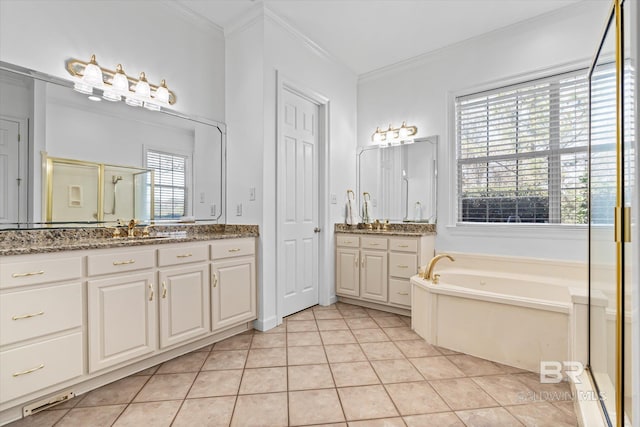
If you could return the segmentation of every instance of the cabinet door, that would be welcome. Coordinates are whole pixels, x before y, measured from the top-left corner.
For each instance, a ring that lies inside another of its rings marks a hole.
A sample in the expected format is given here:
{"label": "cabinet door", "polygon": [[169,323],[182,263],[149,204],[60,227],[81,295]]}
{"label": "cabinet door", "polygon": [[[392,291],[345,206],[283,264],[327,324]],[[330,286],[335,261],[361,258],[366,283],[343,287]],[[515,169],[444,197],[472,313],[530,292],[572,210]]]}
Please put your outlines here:
{"label": "cabinet door", "polygon": [[88,282],[88,314],[89,372],[93,372],[153,352],[157,346],[156,330],[157,298],[153,282],[153,272],[139,274],[135,274],[100,280],[93,280]]}
{"label": "cabinet door", "polygon": [[360,295],[359,282],[359,274],[360,270],[359,265],[359,249],[350,249],[338,248],[336,252],[336,294],[340,295],[357,297]]}
{"label": "cabinet door", "polygon": [[361,297],[378,302],[387,302],[388,288],[388,278],[387,274],[388,268],[388,256],[386,251],[373,251],[363,250],[360,252],[361,262],[361,271],[360,275],[361,283]]}
{"label": "cabinet door", "polygon": [[212,285],[211,302],[212,330],[214,331],[233,326],[246,321],[254,320],[256,316],[256,294],[255,261],[254,257],[243,257],[214,262],[212,266]]}
{"label": "cabinet door", "polygon": [[210,317],[210,308],[208,272],[209,268],[208,264],[202,264],[185,267],[161,270],[159,276],[160,326],[160,347],[164,348],[209,333]]}

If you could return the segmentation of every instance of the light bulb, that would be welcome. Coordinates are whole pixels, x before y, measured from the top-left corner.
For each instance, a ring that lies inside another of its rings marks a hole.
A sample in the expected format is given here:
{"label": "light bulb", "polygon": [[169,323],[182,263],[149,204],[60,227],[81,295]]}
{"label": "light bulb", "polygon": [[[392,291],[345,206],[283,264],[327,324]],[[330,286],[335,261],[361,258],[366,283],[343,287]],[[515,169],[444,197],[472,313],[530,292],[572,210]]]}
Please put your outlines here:
{"label": "light bulb", "polygon": [[372,136],[372,141],[376,143],[380,143],[382,140],[382,134],[379,127],[377,127],[376,130]]}
{"label": "light bulb", "polygon": [[116,72],[113,77],[111,85],[114,91],[119,94],[124,95],[128,94],[129,90],[129,82],[127,77],[123,70],[122,65],[118,64],[116,68]]}
{"label": "light bulb", "polygon": [[166,83],[167,82],[163,79],[161,82],[160,86],[156,89],[155,94],[155,99],[159,102],[168,104],[169,102],[169,92]]}
{"label": "light bulb", "polygon": [[145,73],[141,71],[139,80],[135,88],[135,94],[139,97],[144,99],[148,99],[151,97],[151,93],[150,86],[146,79]]}
{"label": "light bulb", "polygon": [[97,87],[102,86],[103,82],[103,78],[102,71],[98,65],[96,61],[95,55],[92,55],[90,61],[86,66],[84,70],[82,79],[83,83]]}
{"label": "light bulb", "polygon": [[391,143],[395,141],[397,137],[397,135],[390,124],[387,131],[386,132],[386,142]]}
{"label": "light bulb", "polygon": [[401,140],[403,140],[407,138],[408,136],[408,129],[406,125],[406,122],[403,121],[402,125],[399,130],[398,135]]}

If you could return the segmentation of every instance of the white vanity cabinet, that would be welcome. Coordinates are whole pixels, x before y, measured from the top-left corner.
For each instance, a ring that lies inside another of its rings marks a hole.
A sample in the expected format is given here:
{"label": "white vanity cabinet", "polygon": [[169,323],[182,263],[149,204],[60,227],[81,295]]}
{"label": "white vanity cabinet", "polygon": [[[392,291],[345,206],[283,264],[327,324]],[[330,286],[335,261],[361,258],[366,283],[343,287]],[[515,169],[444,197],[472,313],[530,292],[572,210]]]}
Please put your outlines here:
{"label": "white vanity cabinet", "polygon": [[212,292],[211,296],[212,314],[212,331],[218,331],[231,326],[240,322],[253,320],[257,318],[256,299],[255,246],[255,239],[222,240],[211,243],[212,273]]}
{"label": "white vanity cabinet", "polygon": [[417,273],[419,266],[427,263],[434,253],[434,235],[415,236],[375,235],[375,233],[362,234],[336,233],[336,293],[343,301],[396,312],[407,315],[411,307],[410,287],[409,278]]}

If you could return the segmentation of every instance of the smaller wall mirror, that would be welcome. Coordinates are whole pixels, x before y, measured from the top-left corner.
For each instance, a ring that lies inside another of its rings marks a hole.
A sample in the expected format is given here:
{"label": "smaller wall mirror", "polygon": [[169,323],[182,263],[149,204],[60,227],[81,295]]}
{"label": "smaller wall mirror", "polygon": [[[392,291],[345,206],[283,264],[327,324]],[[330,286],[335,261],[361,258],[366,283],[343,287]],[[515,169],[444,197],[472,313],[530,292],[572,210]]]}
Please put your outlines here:
{"label": "smaller wall mirror", "polygon": [[362,217],[363,203],[363,193],[370,193],[369,216],[372,220],[378,219],[393,222],[409,222],[436,223],[437,155],[438,136],[415,139],[414,143],[405,143],[400,145],[363,147],[357,155],[358,183],[359,216]]}

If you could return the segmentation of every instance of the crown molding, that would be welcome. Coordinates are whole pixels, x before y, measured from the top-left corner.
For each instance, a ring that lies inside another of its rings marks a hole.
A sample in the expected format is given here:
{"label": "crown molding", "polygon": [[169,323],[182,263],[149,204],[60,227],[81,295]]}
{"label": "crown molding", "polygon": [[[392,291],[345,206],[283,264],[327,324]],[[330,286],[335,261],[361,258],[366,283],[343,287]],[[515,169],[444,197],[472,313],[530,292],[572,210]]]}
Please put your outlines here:
{"label": "crown molding", "polygon": [[227,25],[224,30],[224,35],[226,39],[234,36],[234,35],[243,31],[254,24],[257,21],[264,18],[264,6],[262,2],[258,2],[246,12],[241,14]]}
{"label": "crown molding", "polygon": [[224,31],[223,27],[204,17],[185,5],[175,0],[161,0],[159,3],[172,10],[178,12],[179,16],[189,23],[197,25],[200,28],[210,32],[220,37],[224,38]]}

